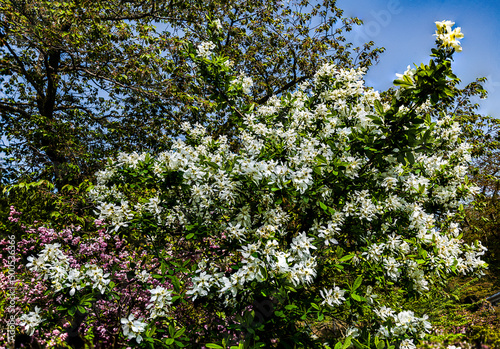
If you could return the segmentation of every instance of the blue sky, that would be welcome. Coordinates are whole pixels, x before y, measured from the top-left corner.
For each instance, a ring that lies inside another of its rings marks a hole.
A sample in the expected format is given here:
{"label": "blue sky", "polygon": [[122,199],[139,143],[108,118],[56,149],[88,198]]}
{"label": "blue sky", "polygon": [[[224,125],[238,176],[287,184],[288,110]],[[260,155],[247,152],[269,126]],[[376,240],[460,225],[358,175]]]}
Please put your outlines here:
{"label": "blue sky", "polygon": [[487,77],[488,81],[485,86],[489,93],[486,100],[479,101],[481,106],[480,113],[500,118],[500,42],[498,34],[500,27],[500,1],[490,0],[475,1],[455,0],[414,1],[408,0],[338,0],[336,6],[344,10],[345,17],[355,16],[363,20],[365,25],[355,28],[346,38],[359,46],[367,41],[373,40],[377,46],[386,48],[377,65],[371,67],[365,78],[367,85],[381,91],[391,86],[396,73],[403,73],[408,65],[429,63],[430,50],[434,47],[435,21],[450,20],[456,22],[455,27],[461,27],[465,37],[461,40],[463,51],[454,55],[455,60],[452,66],[456,75],[461,79],[463,86],[479,77]]}

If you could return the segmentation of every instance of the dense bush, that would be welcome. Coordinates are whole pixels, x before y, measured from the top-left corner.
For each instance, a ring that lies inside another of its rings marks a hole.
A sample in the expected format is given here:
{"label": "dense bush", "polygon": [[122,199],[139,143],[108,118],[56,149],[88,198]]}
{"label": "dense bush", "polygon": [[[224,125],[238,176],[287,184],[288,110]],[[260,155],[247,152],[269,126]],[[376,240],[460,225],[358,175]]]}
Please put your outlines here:
{"label": "dense bush", "polygon": [[[363,85],[363,69],[344,70],[328,62],[320,67],[312,79],[303,83],[295,92],[272,97],[262,106],[247,105],[245,94],[252,90],[252,79],[234,72],[228,58],[216,52],[214,43],[185,44],[186,55],[197,68],[197,81],[217,85],[213,103],[230,106],[237,131],[228,135],[211,136],[202,124],[182,124],[186,136],[174,141],[170,150],[158,154],[122,153],[97,174],[97,182],[89,195],[96,205],[95,229],[71,227],[57,231],[40,222],[31,227],[17,224],[19,213],[12,208],[10,219],[25,239],[18,241],[21,303],[16,306],[25,313],[18,320],[18,326],[44,346],[69,345],[71,340],[92,343],[96,347],[206,347],[211,348],[304,347],[413,348],[432,328],[427,316],[416,308],[401,307],[440,288],[448,275],[480,272],[486,265],[480,258],[485,248],[479,243],[466,244],[461,240],[460,213],[477,189],[466,177],[470,148],[460,137],[460,126],[447,114],[434,122],[429,115],[437,103],[451,103],[454,95],[451,61],[461,33],[448,22],[438,23],[438,48],[433,50],[431,63],[407,70],[396,82],[400,87],[389,103],[383,103],[378,93]],[[9,279],[3,278],[4,291]]]}

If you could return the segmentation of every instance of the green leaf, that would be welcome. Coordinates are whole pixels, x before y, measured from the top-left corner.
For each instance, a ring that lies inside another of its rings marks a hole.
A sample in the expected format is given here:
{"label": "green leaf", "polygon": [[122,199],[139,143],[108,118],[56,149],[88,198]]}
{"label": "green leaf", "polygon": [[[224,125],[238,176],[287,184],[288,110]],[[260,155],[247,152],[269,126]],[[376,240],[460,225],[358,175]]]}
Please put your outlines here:
{"label": "green leaf", "polygon": [[411,152],[407,152],[406,155],[407,161],[408,159],[409,164],[413,165],[415,163],[415,159],[413,153]]}
{"label": "green leaf", "polygon": [[316,157],[316,161],[319,163],[325,163],[325,164],[327,163],[327,159],[322,155],[317,155]]}
{"label": "green leaf", "polygon": [[360,276],[362,275],[358,276],[356,280],[355,280],[352,288],[352,292],[353,292],[358,288],[359,288],[362,282],[362,276]]}
{"label": "green leaf", "polygon": [[204,345],[208,348],[220,349],[224,349],[223,347],[217,344],[211,343]]}
{"label": "green leaf", "polygon": [[401,86],[406,87],[413,86],[413,84],[406,82],[408,81],[403,80],[400,80],[398,79],[393,81],[393,84],[397,86]]}
{"label": "green leaf", "polygon": [[375,109],[380,116],[384,116],[385,114],[384,109],[380,101],[379,100],[375,100],[374,103]]}
{"label": "green leaf", "polygon": [[73,306],[69,309],[68,313],[70,316],[74,316],[76,312],[77,308],[74,306]]}
{"label": "green leaf", "polygon": [[344,262],[349,260],[353,258],[354,256],[354,254],[350,254],[348,255],[344,256],[338,260],[340,261],[338,262]]}
{"label": "green leaf", "polygon": [[362,344],[356,339],[355,338],[353,342],[356,348],[361,349],[370,348],[368,347],[367,347]]}
{"label": "green leaf", "polygon": [[183,328],[182,328],[178,331],[175,333],[174,338],[177,338],[183,335],[186,329],[184,326]]}
{"label": "green leaf", "polygon": [[186,240],[187,238],[188,240],[194,237],[195,234],[194,233],[190,233],[186,236]]}
{"label": "green leaf", "polygon": [[358,295],[359,294],[352,293],[351,296],[353,299],[359,302],[365,301],[366,300],[365,298]]}
{"label": "green leaf", "polygon": [[244,342],[241,342],[237,345],[239,346],[231,346],[230,349],[244,349]]}
{"label": "green leaf", "polygon": [[175,340],[172,338],[167,338],[169,339],[165,339],[165,344],[167,345],[171,345],[173,344]]}
{"label": "green leaf", "polygon": [[262,266],[261,265],[260,269],[262,273],[263,277],[264,275],[264,280],[267,280],[268,278],[268,273],[266,268]]}
{"label": "green leaf", "polygon": [[280,311],[275,311],[274,314],[279,317],[285,317],[285,316],[284,312]]}
{"label": "green leaf", "polygon": [[321,208],[322,209],[326,211],[327,209],[327,207],[323,202],[319,201],[319,204]]}

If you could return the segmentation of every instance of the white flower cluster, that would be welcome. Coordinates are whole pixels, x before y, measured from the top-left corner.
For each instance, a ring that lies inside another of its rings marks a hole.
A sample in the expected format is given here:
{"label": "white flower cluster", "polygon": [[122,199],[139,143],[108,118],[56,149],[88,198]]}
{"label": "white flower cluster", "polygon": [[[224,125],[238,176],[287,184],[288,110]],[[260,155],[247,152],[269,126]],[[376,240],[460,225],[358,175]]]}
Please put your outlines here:
{"label": "white flower cluster", "polygon": [[416,345],[414,343],[412,339],[406,339],[402,340],[399,346],[399,349],[416,349]]}
{"label": "white flower cluster", "polygon": [[407,68],[407,70],[402,74],[397,73],[396,75],[399,79],[403,79],[405,76],[407,77],[411,80],[413,80],[413,78],[416,72],[416,69],[410,67],[412,66],[408,65]]}
{"label": "white flower cluster", "polygon": [[210,42],[203,42],[197,46],[197,55],[204,58],[209,59],[212,53],[212,50],[216,47],[214,43]]}
{"label": "white flower cluster", "polygon": [[29,336],[33,335],[33,334],[35,330],[40,324],[40,323],[44,321],[40,315],[39,316],[40,309],[39,307],[35,307],[35,311],[30,313],[21,315],[20,320],[20,324],[22,327],[23,325],[26,332]]}
{"label": "white flower cluster", "polygon": [[450,47],[454,48],[457,52],[461,52],[462,48],[458,39],[464,38],[464,34],[461,31],[460,27],[454,28],[456,29],[451,29],[455,22],[447,20],[439,22],[439,21],[435,22],[437,29],[435,35],[438,40],[442,42],[442,46]]}
{"label": "white flower cluster", "polygon": [[240,75],[235,79],[231,81],[231,85],[240,86],[241,86],[242,91],[246,94],[250,94],[251,90],[253,86],[253,82],[252,78],[248,77],[243,74],[243,72],[240,72]]}
{"label": "white flower cluster", "polygon": [[414,76],[416,72],[416,69],[412,69],[410,65],[408,65],[406,71],[402,74],[396,73],[396,78],[397,76],[398,80],[406,82],[407,84],[400,87],[396,92],[396,97],[399,99],[402,91],[414,85],[415,83]]}
{"label": "white flower cluster", "polygon": [[431,325],[426,314],[421,318],[416,316],[413,312],[408,310],[397,313],[389,307],[383,306],[378,309],[373,310],[384,324],[378,331],[379,338],[391,338],[394,336],[402,336],[406,334],[415,335],[420,338],[422,338],[431,330]]}
{"label": "white flower cluster", "polygon": [[44,276],[45,280],[49,279],[51,281],[55,291],[58,292],[69,287],[69,295],[74,296],[75,292],[83,287],[92,285],[92,288],[98,288],[102,295],[110,281],[108,278],[110,274],[105,274],[101,268],[91,264],[82,266],[81,269],[71,268],[68,260],[68,256],[61,251],[59,242],[54,244],[47,244],[37,257],[29,256],[27,267],[32,271],[37,272]]}
{"label": "white flower cluster", "polygon": [[58,243],[53,244],[47,244],[37,257],[29,256],[28,259],[29,263],[26,265],[33,271],[38,272],[43,275],[45,280],[51,278],[55,284],[60,284],[60,277],[69,267],[68,257],[60,249],[61,245]]}
{"label": "white flower cluster", "polygon": [[135,315],[131,314],[126,318],[121,318],[121,321],[123,333],[129,339],[134,339],[135,337],[137,343],[141,343],[142,339],[143,339],[141,333],[145,331],[147,324],[139,319],[135,320]]}
{"label": "white flower cluster", "polygon": [[121,200],[120,205],[112,203],[102,203],[97,206],[98,219],[103,221],[110,222],[114,227],[114,231],[116,231],[121,227],[127,227],[129,222],[133,218],[133,214],[128,202],[129,201]]}
{"label": "white flower cluster", "polygon": [[108,273],[104,274],[104,272],[102,268],[96,266],[96,265],[91,264],[84,266],[85,274],[89,278],[89,282],[85,284],[92,285],[92,288],[96,288],[103,294],[106,289],[107,285],[110,283],[110,279],[107,278],[111,275]]}
{"label": "white flower cluster", "polygon": [[172,303],[172,291],[168,290],[160,286],[158,286],[150,291],[151,295],[150,303],[147,307],[148,310],[152,308],[150,316],[151,320],[157,317],[167,316],[168,312],[168,308]]}
{"label": "white flower cluster", "polygon": [[147,156],[146,152],[140,154],[136,152],[130,153],[126,153],[122,152],[120,153],[119,153],[115,162],[118,165],[128,166],[134,169],[140,164],[138,163],[144,162]]}
{"label": "white flower cluster", "polygon": [[217,19],[212,22],[216,29],[218,30],[222,30],[223,28],[222,24],[220,20],[221,19]]}
{"label": "white flower cluster", "polygon": [[141,282],[146,283],[150,280],[151,276],[146,270],[139,271],[141,272],[136,271],[136,278]]}
{"label": "white flower cluster", "polygon": [[337,286],[334,284],[332,289],[324,289],[320,290],[320,294],[323,299],[323,300],[322,304],[326,304],[331,307],[333,307],[336,305],[341,305],[343,301],[345,301],[344,295],[346,291],[341,289]]}

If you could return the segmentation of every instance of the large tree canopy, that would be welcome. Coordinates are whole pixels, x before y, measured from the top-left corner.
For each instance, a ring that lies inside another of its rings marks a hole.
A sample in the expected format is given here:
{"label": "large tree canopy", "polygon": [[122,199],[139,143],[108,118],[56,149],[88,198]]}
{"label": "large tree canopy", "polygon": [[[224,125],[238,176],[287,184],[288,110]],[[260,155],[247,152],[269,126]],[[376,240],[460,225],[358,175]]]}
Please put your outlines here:
{"label": "large tree canopy", "polygon": [[357,50],[347,43],[342,35],[360,21],[355,18],[344,18],[334,1],[313,2],[253,1],[132,1],[24,1],[2,0],[0,4],[0,70],[1,78],[0,113],[3,139],[10,140],[3,150],[11,160],[5,166],[4,181],[19,178],[22,173],[32,173],[31,179],[53,179],[59,187],[67,183],[75,183],[94,172],[102,159],[118,151],[162,151],[172,135],[177,135],[181,121],[201,122],[216,134],[223,128],[226,133],[233,126],[227,112],[231,105],[212,102],[218,80],[197,82],[194,74],[196,69],[183,49],[187,41],[195,44],[216,39],[218,50],[228,56],[235,67],[254,79],[254,86],[249,99],[261,105],[272,95],[289,91],[302,81],[312,76],[320,62],[331,59],[345,67],[368,66],[381,50],[371,48],[372,42]]}

